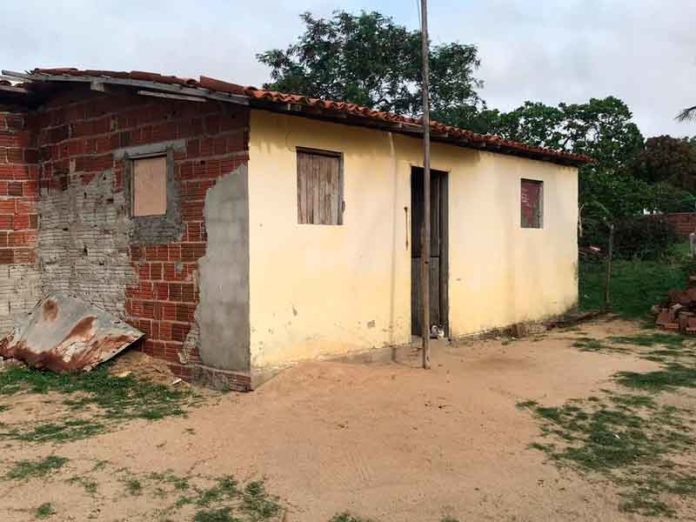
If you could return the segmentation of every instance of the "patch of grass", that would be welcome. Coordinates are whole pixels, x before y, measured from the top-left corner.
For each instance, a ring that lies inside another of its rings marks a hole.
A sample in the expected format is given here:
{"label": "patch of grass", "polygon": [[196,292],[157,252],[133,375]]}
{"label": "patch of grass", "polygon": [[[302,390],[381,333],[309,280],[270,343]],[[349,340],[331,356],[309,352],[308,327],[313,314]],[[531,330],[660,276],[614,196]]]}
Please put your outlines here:
{"label": "patch of grass", "polygon": [[609,340],[614,343],[650,347],[656,345],[666,346],[676,348],[680,348],[684,346],[686,339],[680,335],[660,332],[654,332],[650,333],[643,333],[630,336],[615,336],[609,337]]}
{"label": "patch of grass", "polygon": [[656,409],[657,405],[651,397],[644,395],[618,394],[609,394],[609,400],[610,400],[619,407],[629,409],[638,407],[643,408]]}
{"label": "patch of grass", "polygon": [[143,487],[141,481],[136,478],[130,478],[124,480],[125,486],[127,491],[130,495],[135,496],[141,495],[143,491]]}
{"label": "patch of grass", "polygon": [[42,504],[36,509],[35,514],[35,518],[40,519],[44,519],[49,517],[55,514],[56,512],[51,503],[47,502]]}
{"label": "patch of grass", "polygon": [[572,343],[572,346],[578,348],[582,351],[590,351],[594,352],[604,350],[609,350],[612,348],[608,345],[607,345],[599,340],[591,338],[582,338]]}
{"label": "patch of grass", "polygon": [[62,422],[57,422],[41,423],[23,430],[17,428],[4,432],[0,432],[0,436],[23,441],[34,442],[66,442],[86,438],[103,432],[105,428],[103,424],[87,420],[77,419],[73,420],[69,419]]}
{"label": "patch of grass", "polygon": [[171,470],[167,470],[166,472],[162,473],[151,473],[147,476],[150,480],[167,483],[172,485],[175,490],[181,491],[186,490],[190,488],[189,479],[175,475]]}
{"label": "patch of grass", "polygon": [[[687,275],[683,259],[679,257],[674,259],[655,261],[637,261],[615,260],[613,266],[610,293],[612,310],[623,317],[636,319],[645,317],[653,304],[660,302],[670,289],[682,287]],[[603,263],[581,262],[579,270],[580,308],[585,311],[602,309],[603,304],[605,268]]]}
{"label": "patch of grass", "polygon": [[78,484],[82,486],[88,494],[93,495],[97,493],[98,487],[98,483],[95,481],[82,476],[74,476],[67,480],[68,483],[74,484]]}
{"label": "patch of grass", "polygon": [[331,518],[329,522],[374,522],[368,519],[354,515],[347,511],[335,515]]}
{"label": "patch of grass", "polygon": [[232,520],[242,522],[258,522],[276,520],[282,515],[282,508],[277,498],[269,494],[266,489],[263,481],[253,481],[240,488],[238,483],[231,475],[216,478],[214,485],[206,488],[191,487],[193,494],[180,496],[169,510],[171,512],[180,509],[186,505],[193,505],[200,508],[196,513],[196,520],[220,520],[225,521]]}
{"label": "patch of grass", "polygon": [[615,380],[620,384],[632,388],[655,392],[659,392],[669,390],[678,387],[685,387],[692,388],[696,387],[696,368],[676,363],[669,363],[660,370],[645,373],[631,372],[620,372],[615,376]]}
{"label": "patch of grass", "polygon": [[5,478],[12,480],[25,480],[35,478],[44,477],[52,472],[61,468],[68,462],[67,458],[54,455],[51,455],[35,461],[25,460],[19,461],[5,474]]}
{"label": "patch of grass", "polygon": [[676,511],[664,502],[655,497],[654,490],[638,489],[629,493],[620,495],[625,499],[619,506],[620,511],[632,513],[639,513],[646,516],[656,516],[671,518],[676,516]]}
{"label": "patch of grass", "polygon": [[518,401],[515,406],[519,409],[527,409],[532,408],[538,405],[537,401],[531,400],[528,400],[524,401]]}
{"label": "patch of grass", "polygon": [[72,410],[89,412],[90,420],[76,419],[74,414],[59,421],[53,420],[47,423],[36,423],[32,426],[24,426],[20,429],[11,429],[1,433],[3,437],[36,442],[62,442],[90,437],[106,430],[109,426],[135,418],[157,420],[169,416],[183,415],[185,406],[193,403],[194,395],[189,389],[173,389],[163,385],[138,380],[131,376],[117,377],[109,375],[107,364],[85,373],[59,374],[18,367],[12,367],[0,372],[0,395],[13,395],[21,392],[43,394],[56,391],[67,396],[62,402]]}
{"label": "patch of grass", "polygon": [[[555,442],[542,443],[536,442],[529,446],[544,452],[557,464],[571,467],[581,472],[601,474],[621,487],[623,499],[620,510],[652,516],[672,516],[676,513],[663,496],[667,494],[690,496],[696,495],[696,480],[694,473],[684,473],[672,459],[672,455],[684,453],[696,446],[696,439],[689,425],[691,412],[671,406],[660,405],[650,396],[637,393],[618,393],[604,390],[602,397],[570,401],[559,407],[546,407],[535,405],[530,408],[540,420],[543,437],[551,437]],[[652,386],[651,391],[658,389]]]}
{"label": "patch of grass", "polygon": [[70,373],[60,374],[35,370],[27,368],[13,367],[0,373],[0,394],[13,394],[23,390],[35,393],[46,393],[52,391],[68,394],[80,392],[88,395],[72,401],[71,406],[82,408],[93,405],[105,410],[110,418],[134,418],[157,419],[173,415],[180,415],[184,413],[181,407],[181,401],[190,396],[190,392],[186,390],[173,389],[163,385],[138,380],[131,376],[115,377],[109,374],[107,365],[102,365],[92,371],[84,373]]}
{"label": "patch of grass", "polygon": [[194,522],[243,522],[232,515],[232,509],[229,507],[223,507],[225,508],[206,510],[201,510],[197,511],[194,517]]}
{"label": "patch of grass", "polygon": [[237,486],[237,482],[233,477],[228,475],[218,479],[215,485],[209,488],[198,491],[198,496],[195,500],[195,504],[199,506],[207,506],[213,503],[221,501],[221,500],[234,498],[238,493]]}
{"label": "patch of grass", "polygon": [[241,509],[251,516],[253,520],[269,520],[280,513],[281,508],[276,498],[268,494],[262,481],[254,481],[247,484],[243,491]]}

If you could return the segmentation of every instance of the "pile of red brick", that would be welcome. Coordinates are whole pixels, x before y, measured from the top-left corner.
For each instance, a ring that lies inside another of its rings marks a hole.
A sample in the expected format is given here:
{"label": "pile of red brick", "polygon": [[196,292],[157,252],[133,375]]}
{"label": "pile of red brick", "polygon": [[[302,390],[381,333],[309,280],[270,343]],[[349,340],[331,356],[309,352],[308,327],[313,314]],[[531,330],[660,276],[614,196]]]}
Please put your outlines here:
{"label": "pile of red brick", "polygon": [[678,331],[685,334],[696,335],[696,276],[690,276],[688,280],[687,288],[683,290],[675,289],[670,291],[666,300],[662,303],[654,307],[653,311],[657,314],[656,325],[663,329],[673,331]]}

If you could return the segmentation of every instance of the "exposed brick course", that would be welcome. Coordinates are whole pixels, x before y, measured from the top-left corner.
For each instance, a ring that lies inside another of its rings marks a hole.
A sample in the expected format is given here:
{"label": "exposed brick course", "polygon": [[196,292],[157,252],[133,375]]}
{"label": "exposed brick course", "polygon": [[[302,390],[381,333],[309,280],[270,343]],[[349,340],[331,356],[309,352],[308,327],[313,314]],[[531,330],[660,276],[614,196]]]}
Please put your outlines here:
{"label": "exposed brick course", "polygon": [[37,205],[38,197],[38,151],[35,140],[35,118],[29,113],[17,107],[0,108],[0,328],[6,330],[17,316],[29,311],[39,299],[39,278],[36,263],[36,254],[38,223]]}
{"label": "exposed brick course", "polygon": [[669,223],[674,229],[676,233],[682,237],[688,237],[692,232],[696,232],[696,213],[686,213],[671,213],[659,215],[659,217]]}
{"label": "exposed brick course", "polygon": [[[218,102],[196,103],[148,98],[124,91],[108,94],[96,93],[78,86],[56,95],[37,111],[34,126],[30,128],[19,115],[0,113],[0,265],[40,262],[43,292],[63,291],[80,296],[121,317],[147,334],[142,346],[144,352],[167,360],[182,377],[193,375],[184,365],[201,363],[197,349],[188,345],[183,362],[180,351],[190,341],[199,297],[197,278],[199,259],[207,253],[204,208],[206,192],[222,177],[248,162],[248,109]],[[181,238],[159,244],[137,244],[132,240],[128,204],[124,196],[125,160],[114,158],[115,149],[185,139],[185,148],[174,153],[174,174],[180,196]]]}

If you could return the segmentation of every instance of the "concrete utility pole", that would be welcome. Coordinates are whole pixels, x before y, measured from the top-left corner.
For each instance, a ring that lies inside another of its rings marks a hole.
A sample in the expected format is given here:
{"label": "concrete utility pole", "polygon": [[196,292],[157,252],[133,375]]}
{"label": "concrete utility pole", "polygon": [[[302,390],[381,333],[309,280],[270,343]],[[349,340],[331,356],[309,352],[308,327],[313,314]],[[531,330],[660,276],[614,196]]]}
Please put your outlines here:
{"label": "concrete utility pole", "polygon": [[421,0],[422,63],[423,131],[424,177],[423,182],[424,212],[421,239],[421,279],[422,301],[422,364],[424,369],[431,368],[430,357],[430,272],[429,268],[430,262],[431,230],[430,207],[430,116],[429,85],[429,52],[428,29],[427,0]]}

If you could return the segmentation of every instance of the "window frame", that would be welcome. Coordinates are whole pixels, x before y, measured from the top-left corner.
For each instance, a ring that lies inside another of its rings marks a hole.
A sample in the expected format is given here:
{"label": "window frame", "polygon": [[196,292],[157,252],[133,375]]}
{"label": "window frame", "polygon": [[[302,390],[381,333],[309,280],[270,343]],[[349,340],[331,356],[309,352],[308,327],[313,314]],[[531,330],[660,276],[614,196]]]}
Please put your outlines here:
{"label": "window frame", "polygon": [[[545,204],[544,206],[545,193],[544,180],[527,178],[520,178],[520,190],[519,192],[520,198],[519,202],[520,206],[520,227],[524,229],[533,230],[539,230],[544,229],[545,223]],[[539,198],[537,214],[538,214],[538,226],[525,225],[523,217],[524,217],[524,208],[522,198],[525,183],[531,183],[539,186]]]}
{"label": "window frame", "polygon": [[[129,214],[131,218],[139,219],[142,218],[161,218],[166,215],[169,208],[168,196],[170,191],[168,186],[169,184],[169,177],[168,173],[169,169],[169,159],[167,153],[163,153],[159,154],[152,154],[130,158],[131,165],[130,188],[130,199]],[[164,180],[165,202],[165,210],[163,213],[155,214],[134,215],[136,194],[135,185],[136,171],[135,166],[137,162],[150,159],[155,159],[160,158],[164,159]]]}
{"label": "window frame", "polygon": [[[300,146],[296,146],[295,151],[296,172],[295,179],[296,183],[297,207],[297,225],[325,226],[340,226],[344,225],[344,220],[343,215],[345,210],[344,191],[344,153],[337,151]],[[337,199],[338,203],[337,216],[337,223],[325,223],[301,222],[301,216],[300,193],[300,186],[299,181],[300,175],[298,158],[300,153],[320,156],[338,159],[338,190]]]}
{"label": "window frame", "polygon": [[[128,216],[133,224],[133,238],[135,243],[144,244],[161,244],[179,240],[183,229],[180,216],[180,206],[178,188],[178,184],[175,179],[174,147],[166,144],[159,147],[148,147],[148,150],[141,151],[124,151],[122,157],[124,169],[124,190]],[[149,158],[166,157],[166,213],[159,215],[137,216],[133,215],[134,201],[134,181],[135,161]]]}

